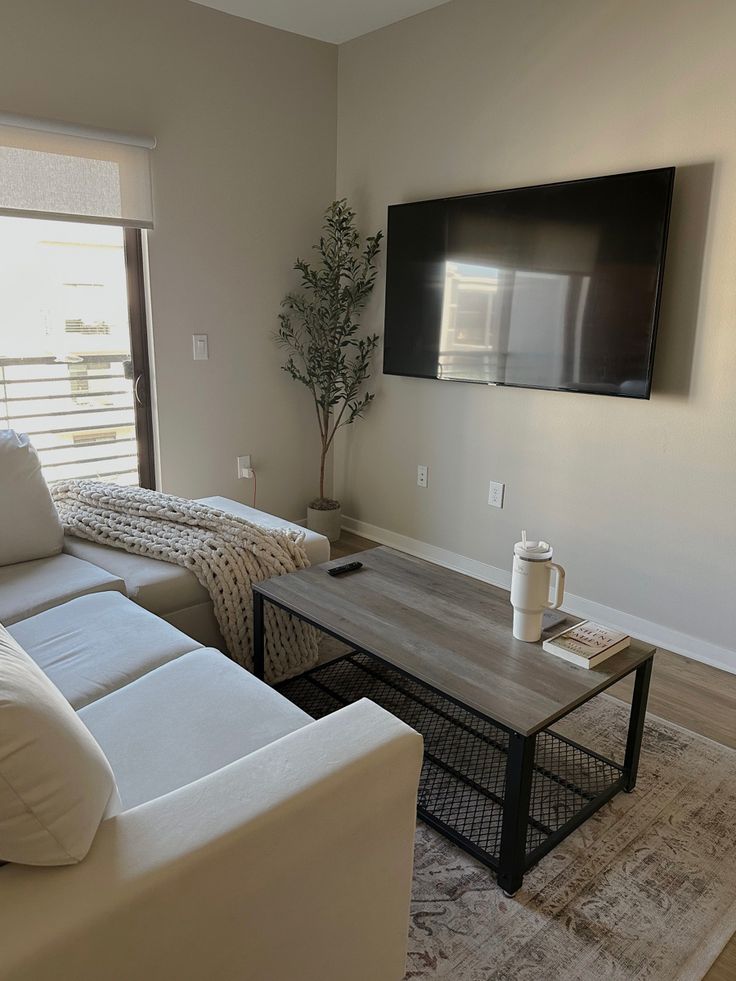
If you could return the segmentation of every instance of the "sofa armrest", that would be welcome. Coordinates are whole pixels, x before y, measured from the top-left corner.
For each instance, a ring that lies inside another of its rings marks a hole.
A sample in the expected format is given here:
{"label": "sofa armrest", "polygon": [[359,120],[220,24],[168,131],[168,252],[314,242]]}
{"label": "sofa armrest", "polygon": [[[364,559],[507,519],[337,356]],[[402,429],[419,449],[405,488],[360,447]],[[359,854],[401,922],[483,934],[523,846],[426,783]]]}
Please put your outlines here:
{"label": "sofa armrest", "polygon": [[417,787],[422,755],[422,737],[373,703],[363,700],[309,725],[185,787],[103,822],[87,859],[75,867],[44,869],[8,865],[0,870],[0,977],[16,981],[56,979],[233,979],[251,981],[400,981],[404,974]]}

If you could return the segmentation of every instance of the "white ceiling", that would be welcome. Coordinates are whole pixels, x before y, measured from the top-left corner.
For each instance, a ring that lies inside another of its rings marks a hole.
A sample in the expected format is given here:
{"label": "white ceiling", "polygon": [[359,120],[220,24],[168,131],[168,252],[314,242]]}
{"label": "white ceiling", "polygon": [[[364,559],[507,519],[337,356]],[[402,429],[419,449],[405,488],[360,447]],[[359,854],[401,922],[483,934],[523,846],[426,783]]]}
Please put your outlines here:
{"label": "white ceiling", "polygon": [[450,0],[193,0],[198,3],[232,14],[301,35],[334,43],[341,43],[434,7],[441,5]]}

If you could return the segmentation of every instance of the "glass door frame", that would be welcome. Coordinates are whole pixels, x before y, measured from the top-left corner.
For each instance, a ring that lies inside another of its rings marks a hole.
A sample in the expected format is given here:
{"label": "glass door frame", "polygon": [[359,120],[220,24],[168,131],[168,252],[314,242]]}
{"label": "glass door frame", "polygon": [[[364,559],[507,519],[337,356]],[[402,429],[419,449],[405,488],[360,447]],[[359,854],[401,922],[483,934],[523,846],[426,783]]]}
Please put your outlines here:
{"label": "glass door frame", "polygon": [[127,287],[133,384],[135,427],[138,455],[139,482],[141,487],[151,489],[156,488],[156,477],[152,407],[152,393],[146,299],[142,229],[126,227],[124,231],[124,247]]}

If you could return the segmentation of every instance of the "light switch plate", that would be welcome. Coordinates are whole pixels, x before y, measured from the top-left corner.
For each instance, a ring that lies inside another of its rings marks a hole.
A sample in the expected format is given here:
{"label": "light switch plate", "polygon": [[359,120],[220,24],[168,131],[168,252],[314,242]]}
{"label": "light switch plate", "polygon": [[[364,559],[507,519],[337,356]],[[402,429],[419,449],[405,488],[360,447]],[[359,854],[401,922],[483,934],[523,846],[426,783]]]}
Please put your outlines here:
{"label": "light switch plate", "polygon": [[428,467],[425,465],[418,465],[417,470],[417,486],[423,488],[427,488],[428,484]]}
{"label": "light switch plate", "polygon": [[208,334],[192,334],[193,350],[193,360],[208,360],[209,356],[208,349]]}

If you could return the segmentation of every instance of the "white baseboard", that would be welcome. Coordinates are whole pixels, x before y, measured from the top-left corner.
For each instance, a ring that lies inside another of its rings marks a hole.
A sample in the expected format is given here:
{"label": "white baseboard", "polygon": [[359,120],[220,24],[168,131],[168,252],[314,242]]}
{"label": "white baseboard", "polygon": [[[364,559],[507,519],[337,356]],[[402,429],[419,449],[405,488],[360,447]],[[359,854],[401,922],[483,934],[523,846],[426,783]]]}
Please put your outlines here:
{"label": "white baseboard", "polygon": [[[729,672],[736,673],[736,652],[661,625],[573,594],[566,592],[564,609],[573,615],[598,621],[619,629],[647,643]],[[343,516],[343,530],[366,538],[505,589],[510,589],[510,572],[500,568],[347,516]]]}

